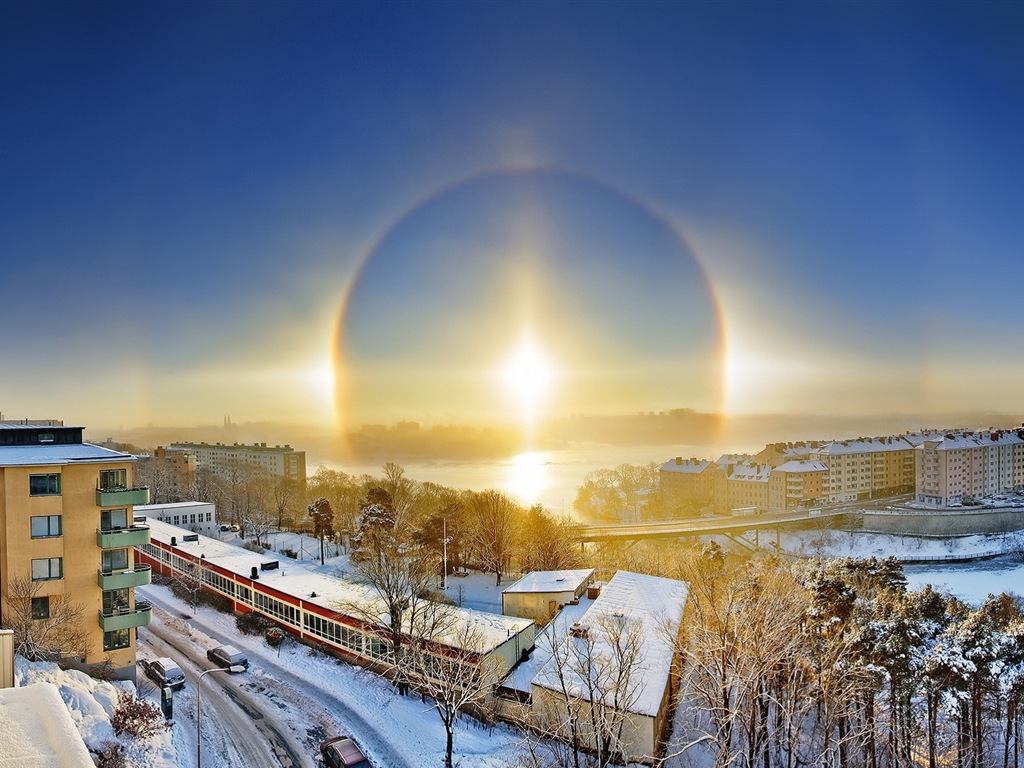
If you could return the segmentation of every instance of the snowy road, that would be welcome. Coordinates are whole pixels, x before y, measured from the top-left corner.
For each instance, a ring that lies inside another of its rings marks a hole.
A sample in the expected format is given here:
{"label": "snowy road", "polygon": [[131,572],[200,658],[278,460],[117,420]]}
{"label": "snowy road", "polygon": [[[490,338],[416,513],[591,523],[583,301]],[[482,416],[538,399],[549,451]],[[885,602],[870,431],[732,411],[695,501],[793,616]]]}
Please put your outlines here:
{"label": "snowy road", "polygon": [[[402,768],[419,763],[417,753],[407,754],[363,714],[327,690],[297,676],[281,665],[275,663],[275,651],[265,645],[246,643],[244,649],[250,660],[250,670],[243,675],[209,674],[203,681],[203,722],[206,723],[208,687],[211,682],[225,682],[224,678],[238,679],[240,687],[227,687],[238,697],[247,696],[250,710],[262,714],[262,722],[279,732],[278,743],[288,744],[294,766],[316,767],[319,740],[341,732],[353,735],[375,765],[385,768]],[[202,620],[204,610],[213,615],[213,609],[203,608],[186,623],[180,619],[180,602],[166,598],[164,590],[139,588],[138,592],[158,608],[154,623],[141,634],[143,642],[153,635],[165,638],[176,647],[170,655],[180,662],[183,655],[205,658],[206,645],[200,647],[187,634],[191,626],[218,643],[242,644],[238,636],[228,636],[213,623]],[[280,759],[269,763],[266,758],[256,762],[238,762],[237,766],[290,765]],[[256,730],[251,719],[247,725],[250,739]],[[208,731],[204,727],[204,751]],[[225,768],[233,765],[225,757]],[[205,660],[198,666],[206,668]]]}
{"label": "snowy road", "polygon": [[[253,685],[240,676],[220,672],[203,677],[201,704],[203,755],[208,766],[280,766],[284,768],[313,768],[316,764],[305,745],[296,742],[287,729],[280,728],[275,721],[276,708],[245,690]],[[184,755],[192,756],[185,764],[192,766],[198,762],[195,739],[196,689],[199,674],[213,667],[203,659],[206,647],[199,647],[187,636],[177,631],[169,613],[165,609],[156,614],[156,621],[140,636],[140,648],[151,651],[151,656],[169,656],[181,666],[189,681],[186,687],[176,693],[174,703],[175,725],[173,731],[179,762]]]}

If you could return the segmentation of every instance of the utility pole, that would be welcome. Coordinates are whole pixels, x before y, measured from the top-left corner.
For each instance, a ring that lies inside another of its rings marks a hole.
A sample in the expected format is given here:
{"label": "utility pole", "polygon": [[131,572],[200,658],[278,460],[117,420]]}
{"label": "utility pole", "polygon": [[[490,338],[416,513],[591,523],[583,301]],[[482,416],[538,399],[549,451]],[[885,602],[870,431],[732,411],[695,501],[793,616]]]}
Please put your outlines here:
{"label": "utility pole", "polygon": [[446,532],[446,518],[442,518],[442,534],[443,556],[443,567],[442,590],[447,590],[447,550],[448,538]]}

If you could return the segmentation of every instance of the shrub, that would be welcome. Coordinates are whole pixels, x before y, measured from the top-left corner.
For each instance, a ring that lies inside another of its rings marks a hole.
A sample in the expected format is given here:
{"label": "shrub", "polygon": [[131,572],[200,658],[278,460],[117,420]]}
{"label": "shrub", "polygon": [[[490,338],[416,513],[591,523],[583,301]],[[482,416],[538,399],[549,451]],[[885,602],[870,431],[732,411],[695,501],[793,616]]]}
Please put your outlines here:
{"label": "shrub", "polygon": [[254,612],[250,612],[236,616],[236,626],[238,630],[244,634],[253,635],[258,635],[266,633],[273,625],[269,620],[260,614]]}
{"label": "shrub", "polygon": [[294,549],[286,548],[281,549],[281,554],[292,559],[297,559],[297,554]]}
{"label": "shrub", "polygon": [[268,645],[272,647],[276,647],[280,646],[284,639],[284,632],[279,628],[275,627],[268,630],[265,634],[265,639]]}
{"label": "shrub", "polygon": [[137,739],[144,739],[168,729],[168,723],[164,720],[159,706],[151,702],[137,698],[128,692],[122,691],[118,695],[118,699],[111,720],[111,725],[116,736],[124,734]]}
{"label": "shrub", "polygon": [[94,755],[94,762],[98,768],[127,768],[127,758],[126,751],[123,745],[115,741],[106,741],[97,749],[89,749]]}
{"label": "shrub", "polygon": [[255,552],[260,554],[264,553],[267,549],[260,545],[250,541],[246,541],[241,545],[244,549]]}

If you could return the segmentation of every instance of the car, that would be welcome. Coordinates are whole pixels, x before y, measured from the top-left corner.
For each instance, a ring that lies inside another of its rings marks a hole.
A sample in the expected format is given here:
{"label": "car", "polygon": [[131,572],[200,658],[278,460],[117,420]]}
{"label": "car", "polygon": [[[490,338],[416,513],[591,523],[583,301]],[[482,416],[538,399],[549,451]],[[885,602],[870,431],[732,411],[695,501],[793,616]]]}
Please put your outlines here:
{"label": "car", "polygon": [[169,658],[162,657],[152,660],[142,660],[142,664],[145,674],[161,687],[167,687],[173,690],[181,689],[186,682],[182,671],[178,665]]}
{"label": "car", "polygon": [[347,736],[335,736],[320,743],[320,750],[324,765],[330,768],[371,768],[371,764],[352,738]]}
{"label": "car", "polygon": [[232,645],[223,645],[207,651],[207,658],[216,664],[220,667],[227,668],[238,666],[248,669],[249,663],[248,659],[239,649]]}

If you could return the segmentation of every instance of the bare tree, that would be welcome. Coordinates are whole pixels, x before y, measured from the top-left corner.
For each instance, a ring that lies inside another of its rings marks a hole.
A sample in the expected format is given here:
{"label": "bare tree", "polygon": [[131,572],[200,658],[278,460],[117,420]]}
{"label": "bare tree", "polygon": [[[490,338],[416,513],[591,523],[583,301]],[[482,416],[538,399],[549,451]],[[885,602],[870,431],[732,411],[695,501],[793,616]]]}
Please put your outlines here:
{"label": "bare tree", "polygon": [[438,714],[446,733],[445,768],[452,768],[455,724],[463,711],[480,712],[485,706],[490,692],[498,677],[498,660],[486,658],[486,644],[478,629],[466,621],[456,626],[454,616],[447,607],[439,606],[441,612],[427,611],[427,615],[434,614],[429,629],[422,626],[415,631],[404,657],[409,677],[420,692],[431,699],[433,710]]}
{"label": "bare tree", "polygon": [[273,508],[276,513],[276,526],[279,531],[291,526],[296,503],[299,495],[299,483],[287,477],[275,477],[271,486],[271,496]]}
{"label": "bare tree", "polygon": [[643,688],[644,639],[641,625],[623,614],[601,614],[589,627],[573,627],[567,636],[550,635],[550,660],[541,673],[543,694],[534,726],[568,745],[562,764],[582,768],[593,763],[602,768],[631,758],[627,732]]}
{"label": "bare tree", "polygon": [[66,657],[83,656],[88,642],[88,636],[85,630],[84,607],[79,603],[73,602],[69,595],[43,596],[39,594],[44,582],[33,581],[26,577],[16,576],[9,579],[4,602],[4,622],[14,633],[15,652],[32,661],[60,659]]}
{"label": "bare tree", "polygon": [[471,494],[469,500],[469,512],[473,528],[473,542],[476,556],[484,569],[496,575],[496,586],[500,586],[503,574],[507,572],[516,545],[521,508],[507,496],[495,490],[487,490],[482,492]]}
{"label": "bare tree", "polygon": [[204,583],[205,568],[200,562],[186,561],[180,569],[176,569],[171,577],[170,588],[178,597],[185,600],[195,614],[197,610]]}

